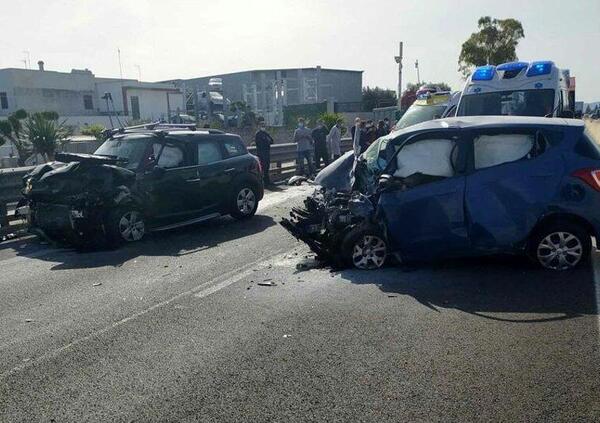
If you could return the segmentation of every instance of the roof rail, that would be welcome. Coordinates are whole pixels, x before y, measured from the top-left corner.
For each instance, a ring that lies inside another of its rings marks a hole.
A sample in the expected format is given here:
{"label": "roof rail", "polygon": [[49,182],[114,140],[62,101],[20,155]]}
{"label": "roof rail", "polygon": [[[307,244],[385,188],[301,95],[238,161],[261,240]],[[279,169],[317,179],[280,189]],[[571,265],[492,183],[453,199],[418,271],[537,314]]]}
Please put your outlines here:
{"label": "roof rail", "polygon": [[109,138],[115,135],[130,132],[163,130],[161,131],[176,130],[186,130],[204,132],[211,134],[224,134],[225,132],[217,129],[207,128],[197,128],[195,124],[174,124],[158,122],[147,123],[138,125],[111,129],[106,129],[103,133],[106,138]]}

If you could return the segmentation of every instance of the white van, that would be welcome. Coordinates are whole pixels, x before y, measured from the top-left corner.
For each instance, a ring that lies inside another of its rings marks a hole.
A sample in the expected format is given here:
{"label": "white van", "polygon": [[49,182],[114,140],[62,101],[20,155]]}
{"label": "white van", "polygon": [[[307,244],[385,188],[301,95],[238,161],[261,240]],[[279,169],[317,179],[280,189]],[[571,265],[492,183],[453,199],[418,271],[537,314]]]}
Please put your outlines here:
{"label": "white van", "polygon": [[570,89],[571,79],[568,70],[561,70],[552,61],[539,61],[531,63],[523,62],[511,62],[496,66],[489,65],[477,68],[468,79],[463,90],[456,116],[505,115],[551,117],[573,117],[574,105],[574,92]]}

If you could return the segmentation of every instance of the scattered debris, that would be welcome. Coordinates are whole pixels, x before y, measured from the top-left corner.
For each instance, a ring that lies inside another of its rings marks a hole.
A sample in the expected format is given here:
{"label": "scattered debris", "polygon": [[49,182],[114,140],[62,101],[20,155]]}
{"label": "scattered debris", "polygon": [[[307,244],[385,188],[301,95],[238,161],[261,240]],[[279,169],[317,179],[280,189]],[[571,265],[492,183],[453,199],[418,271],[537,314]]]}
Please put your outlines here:
{"label": "scattered debris", "polygon": [[276,283],[275,283],[270,280],[268,281],[258,282],[258,285],[261,286],[276,286]]}
{"label": "scattered debris", "polygon": [[94,283],[93,286],[95,287],[100,286],[103,284],[99,282],[98,283]]}
{"label": "scattered debris", "polygon": [[25,319],[25,322],[29,323],[35,321],[32,319]]}
{"label": "scattered debris", "polygon": [[291,186],[298,186],[302,184],[304,182],[308,182],[313,183],[307,177],[299,175],[295,175],[288,180],[287,184]]}
{"label": "scattered debris", "polygon": [[396,295],[391,294],[387,296],[389,297],[387,298],[395,298],[398,296]]}
{"label": "scattered debris", "polygon": [[284,338],[291,338],[292,335],[288,334],[284,334],[283,337]]}

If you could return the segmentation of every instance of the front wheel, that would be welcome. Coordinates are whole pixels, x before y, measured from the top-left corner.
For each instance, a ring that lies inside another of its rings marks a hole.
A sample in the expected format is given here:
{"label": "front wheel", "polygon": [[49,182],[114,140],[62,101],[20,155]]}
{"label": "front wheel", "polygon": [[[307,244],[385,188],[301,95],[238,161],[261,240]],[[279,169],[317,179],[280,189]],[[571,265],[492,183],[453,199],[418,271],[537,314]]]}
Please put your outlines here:
{"label": "front wheel", "polygon": [[380,268],[385,264],[388,250],[385,238],[377,229],[369,227],[359,227],[352,230],[347,234],[342,243],[342,251],[345,263],[358,269],[363,270],[372,270]]}
{"label": "front wheel", "polygon": [[551,225],[539,231],[532,237],[529,248],[529,256],[541,266],[547,269],[559,271],[568,270],[575,268],[590,257],[591,249],[591,238],[588,232],[582,226],[569,222],[562,223]]}
{"label": "front wheel", "polygon": [[258,206],[258,198],[255,187],[247,182],[239,185],[233,192],[230,208],[232,216],[237,219],[246,219],[251,217],[256,213]]}
{"label": "front wheel", "polygon": [[108,224],[107,233],[108,231],[109,242],[114,245],[130,242],[140,241],[144,237],[146,228],[144,217],[140,210],[132,206],[130,207],[120,207],[110,214],[107,224]]}

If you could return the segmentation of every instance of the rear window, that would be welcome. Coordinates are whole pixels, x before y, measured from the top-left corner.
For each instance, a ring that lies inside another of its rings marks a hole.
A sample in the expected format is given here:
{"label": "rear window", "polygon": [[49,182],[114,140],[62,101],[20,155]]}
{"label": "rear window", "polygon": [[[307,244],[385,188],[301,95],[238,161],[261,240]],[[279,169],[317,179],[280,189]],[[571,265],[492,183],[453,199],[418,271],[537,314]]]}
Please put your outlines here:
{"label": "rear window", "polygon": [[246,153],[246,150],[242,142],[239,138],[229,137],[224,140],[223,144],[227,153],[228,157],[233,157],[242,155]]}

